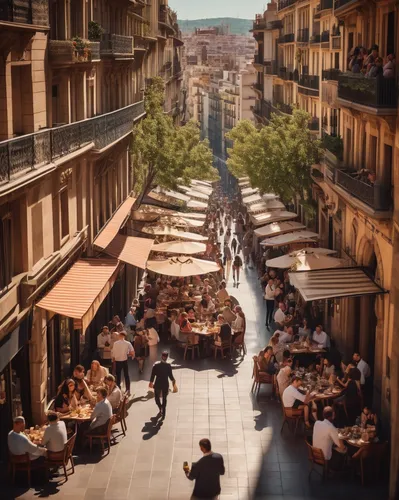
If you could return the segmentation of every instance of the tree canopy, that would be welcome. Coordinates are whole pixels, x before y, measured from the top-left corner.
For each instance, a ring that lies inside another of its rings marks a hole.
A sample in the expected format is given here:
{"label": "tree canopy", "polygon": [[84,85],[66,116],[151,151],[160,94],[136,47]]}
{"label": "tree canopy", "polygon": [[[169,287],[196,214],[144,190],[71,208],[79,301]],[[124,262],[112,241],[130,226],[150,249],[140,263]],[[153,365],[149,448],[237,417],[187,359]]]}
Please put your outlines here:
{"label": "tree canopy", "polygon": [[283,202],[289,202],[298,194],[302,199],[311,186],[311,165],[317,162],[320,151],[320,142],[313,137],[308,127],[310,115],[302,110],[294,109],[292,115],[273,115],[269,125],[257,128],[249,121],[242,121],[226,136],[233,141],[233,147],[227,151],[230,157],[227,162],[229,170],[237,177],[248,176],[252,186],[259,188],[262,193],[272,192],[279,196]]}
{"label": "tree canopy", "polygon": [[192,120],[182,127],[175,126],[172,118],[163,111],[164,97],[164,83],[162,78],[155,77],[145,91],[145,105],[146,117],[134,127],[131,150],[133,169],[134,190],[138,197],[138,206],[143,198],[155,185],[170,189],[175,189],[178,183],[188,183],[192,179],[207,180],[212,181],[218,179],[217,171],[213,166],[213,156],[207,140],[201,142],[199,125]]}

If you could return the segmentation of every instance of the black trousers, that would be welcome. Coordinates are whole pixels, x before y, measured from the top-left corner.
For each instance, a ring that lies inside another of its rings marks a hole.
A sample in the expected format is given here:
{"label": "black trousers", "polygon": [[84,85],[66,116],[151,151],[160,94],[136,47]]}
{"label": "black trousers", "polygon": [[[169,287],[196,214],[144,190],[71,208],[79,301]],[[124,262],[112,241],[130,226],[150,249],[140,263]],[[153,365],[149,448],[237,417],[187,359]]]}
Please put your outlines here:
{"label": "black trousers", "polygon": [[268,325],[272,323],[273,319],[273,314],[275,302],[274,299],[272,300],[266,300],[266,325]]}
{"label": "black trousers", "polygon": [[128,361],[126,360],[124,361],[117,361],[115,362],[116,366],[116,374],[117,384],[121,389],[121,377],[122,371],[123,369],[124,377],[125,381],[126,391],[130,391],[130,379],[129,374]]}
{"label": "black trousers", "polygon": [[[154,389],[155,401],[159,409],[165,412],[167,403],[167,398],[169,390],[170,389],[160,389],[155,387]],[[161,399],[162,397],[162,401],[161,403]]]}

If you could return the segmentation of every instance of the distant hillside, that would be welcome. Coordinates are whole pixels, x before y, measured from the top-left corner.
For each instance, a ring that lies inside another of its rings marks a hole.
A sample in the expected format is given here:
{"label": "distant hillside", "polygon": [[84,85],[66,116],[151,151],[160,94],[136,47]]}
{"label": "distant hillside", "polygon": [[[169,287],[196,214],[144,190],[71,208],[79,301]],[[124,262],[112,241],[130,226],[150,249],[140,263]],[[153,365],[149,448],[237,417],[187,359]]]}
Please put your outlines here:
{"label": "distant hillside", "polygon": [[205,28],[209,27],[218,26],[222,24],[230,26],[230,33],[240,35],[246,35],[250,36],[249,30],[252,29],[253,22],[252,20],[237,18],[209,18],[194,20],[180,20],[178,21],[180,29],[184,32],[193,32],[197,28]]}

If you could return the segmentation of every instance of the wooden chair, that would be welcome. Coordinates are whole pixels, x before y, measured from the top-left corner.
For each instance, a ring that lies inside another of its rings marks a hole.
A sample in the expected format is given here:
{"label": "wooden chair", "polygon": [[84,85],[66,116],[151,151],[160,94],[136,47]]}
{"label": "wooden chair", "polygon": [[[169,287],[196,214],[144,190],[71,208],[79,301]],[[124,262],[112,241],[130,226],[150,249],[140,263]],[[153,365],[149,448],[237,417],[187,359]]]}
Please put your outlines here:
{"label": "wooden chair", "polygon": [[[129,398],[126,394],[122,399],[122,400],[119,406],[118,410],[113,417],[114,423],[113,421],[113,426],[120,424],[121,426],[121,430],[123,434],[123,436],[126,436],[127,427],[126,422],[126,412],[127,402]],[[114,443],[115,441],[115,437],[113,437]]]}
{"label": "wooden chair", "polygon": [[31,471],[33,470],[44,469],[45,466],[43,462],[35,464],[36,460],[31,460],[28,452],[22,455],[14,455],[9,452],[9,466],[11,470],[13,484],[15,484],[15,476],[17,471],[22,471],[27,473],[28,481],[28,486],[31,487]]}
{"label": "wooden chair", "polygon": [[216,343],[211,344],[211,348],[214,352],[214,356],[215,360],[219,351],[223,359],[225,356],[225,352],[227,349],[230,355],[230,359],[232,356],[232,343],[230,339],[229,341],[225,342],[221,342],[220,345],[214,344]]}
{"label": "wooden chair", "polygon": [[192,357],[193,360],[195,357],[195,353],[196,351],[199,359],[200,356],[199,343],[197,342],[196,341],[194,333],[193,335],[187,335],[187,342],[185,345],[184,355],[183,357],[185,361],[187,353],[191,351]]}
{"label": "wooden chair", "polygon": [[356,465],[359,464],[359,469],[362,487],[365,483],[365,469],[368,464],[370,471],[370,476],[378,480],[379,478],[381,468],[381,464],[387,454],[388,446],[388,442],[382,442],[380,443],[371,443],[364,445],[352,456],[351,460],[354,466],[354,472],[356,472]]}
{"label": "wooden chair", "polygon": [[259,394],[261,385],[264,384],[268,384],[273,386],[273,379],[274,379],[273,375],[263,372],[260,371],[257,356],[253,356],[254,367],[253,370],[253,377],[254,381],[252,386],[251,391],[256,393],[256,398]]}
{"label": "wooden chair", "polygon": [[93,434],[87,434],[87,438],[89,441],[90,453],[92,453],[92,445],[93,439],[98,439],[100,442],[103,455],[104,453],[104,442],[107,442],[108,447],[108,451],[107,453],[108,455],[110,451],[111,441],[111,434],[112,428],[114,421],[114,416],[113,416],[108,420],[107,430],[105,433]]}
{"label": "wooden chair", "polygon": [[294,435],[296,435],[299,423],[304,420],[304,413],[302,409],[287,408],[283,406],[282,405],[283,413],[283,421],[281,429],[280,433],[281,432],[282,432],[285,424],[287,424],[290,429],[291,430],[293,424],[295,424],[294,429]]}
{"label": "wooden chair", "polygon": [[[321,449],[314,447],[309,443],[307,439],[304,440],[307,446],[308,454],[308,458],[310,466],[310,469],[308,477],[309,481],[313,471],[314,471],[321,475],[324,481],[328,475],[329,470],[328,467],[328,461],[325,459],[323,451]],[[322,467],[322,472],[321,472],[314,467],[318,466]]]}
{"label": "wooden chair", "polygon": [[47,451],[47,457],[45,463],[46,470],[51,469],[58,467],[63,467],[65,478],[65,482],[68,481],[67,465],[70,461],[71,466],[70,470],[72,475],[74,473],[74,469],[73,450],[75,444],[77,433],[75,432],[71,438],[69,438],[63,450],[59,452],[55,452]]}

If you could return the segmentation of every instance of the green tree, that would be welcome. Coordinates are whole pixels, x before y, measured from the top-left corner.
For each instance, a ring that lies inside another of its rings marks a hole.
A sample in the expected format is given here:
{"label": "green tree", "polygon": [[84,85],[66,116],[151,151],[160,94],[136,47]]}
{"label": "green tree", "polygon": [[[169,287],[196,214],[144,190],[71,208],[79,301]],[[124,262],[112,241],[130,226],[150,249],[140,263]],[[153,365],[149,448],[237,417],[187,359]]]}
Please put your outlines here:
{"label": "green tree", "polygon": [[181,127],[176,127],[171,117],[164,113],[163,109],[164,99],[164,83],[162,78],[155,77],[145,91],[145,106],[146,116],[134,129],[131,149],[133,169],[134,189],[137,196],[136,208],[140,206],[144,196],[148,194],[155,185],[174,190],[179,182],[187,183],[192,179],[207,180],[212,181],[218,179],[217,171],[213,166],[213,156],[207,141],[200,141],[200,130],[196,122],[189,122]]}
{"label": "green tree", "polygon": [[283,202],[288,202],[298,195],[302,199],[306,199],[312,183],[311,176],[311,165],[317,162],[320,152],[320,143],[310,132],[308,126],[310,115],[302,110],[294,109],[292,115],[274,114],[269,125],[258,128],[248,121],[242,121],[226,136],[233,141],[233,148],[229,149],[228,169],[237,177],[248,176],[252,186],[257,187],[263,193],[272,192],[279,196]]}

